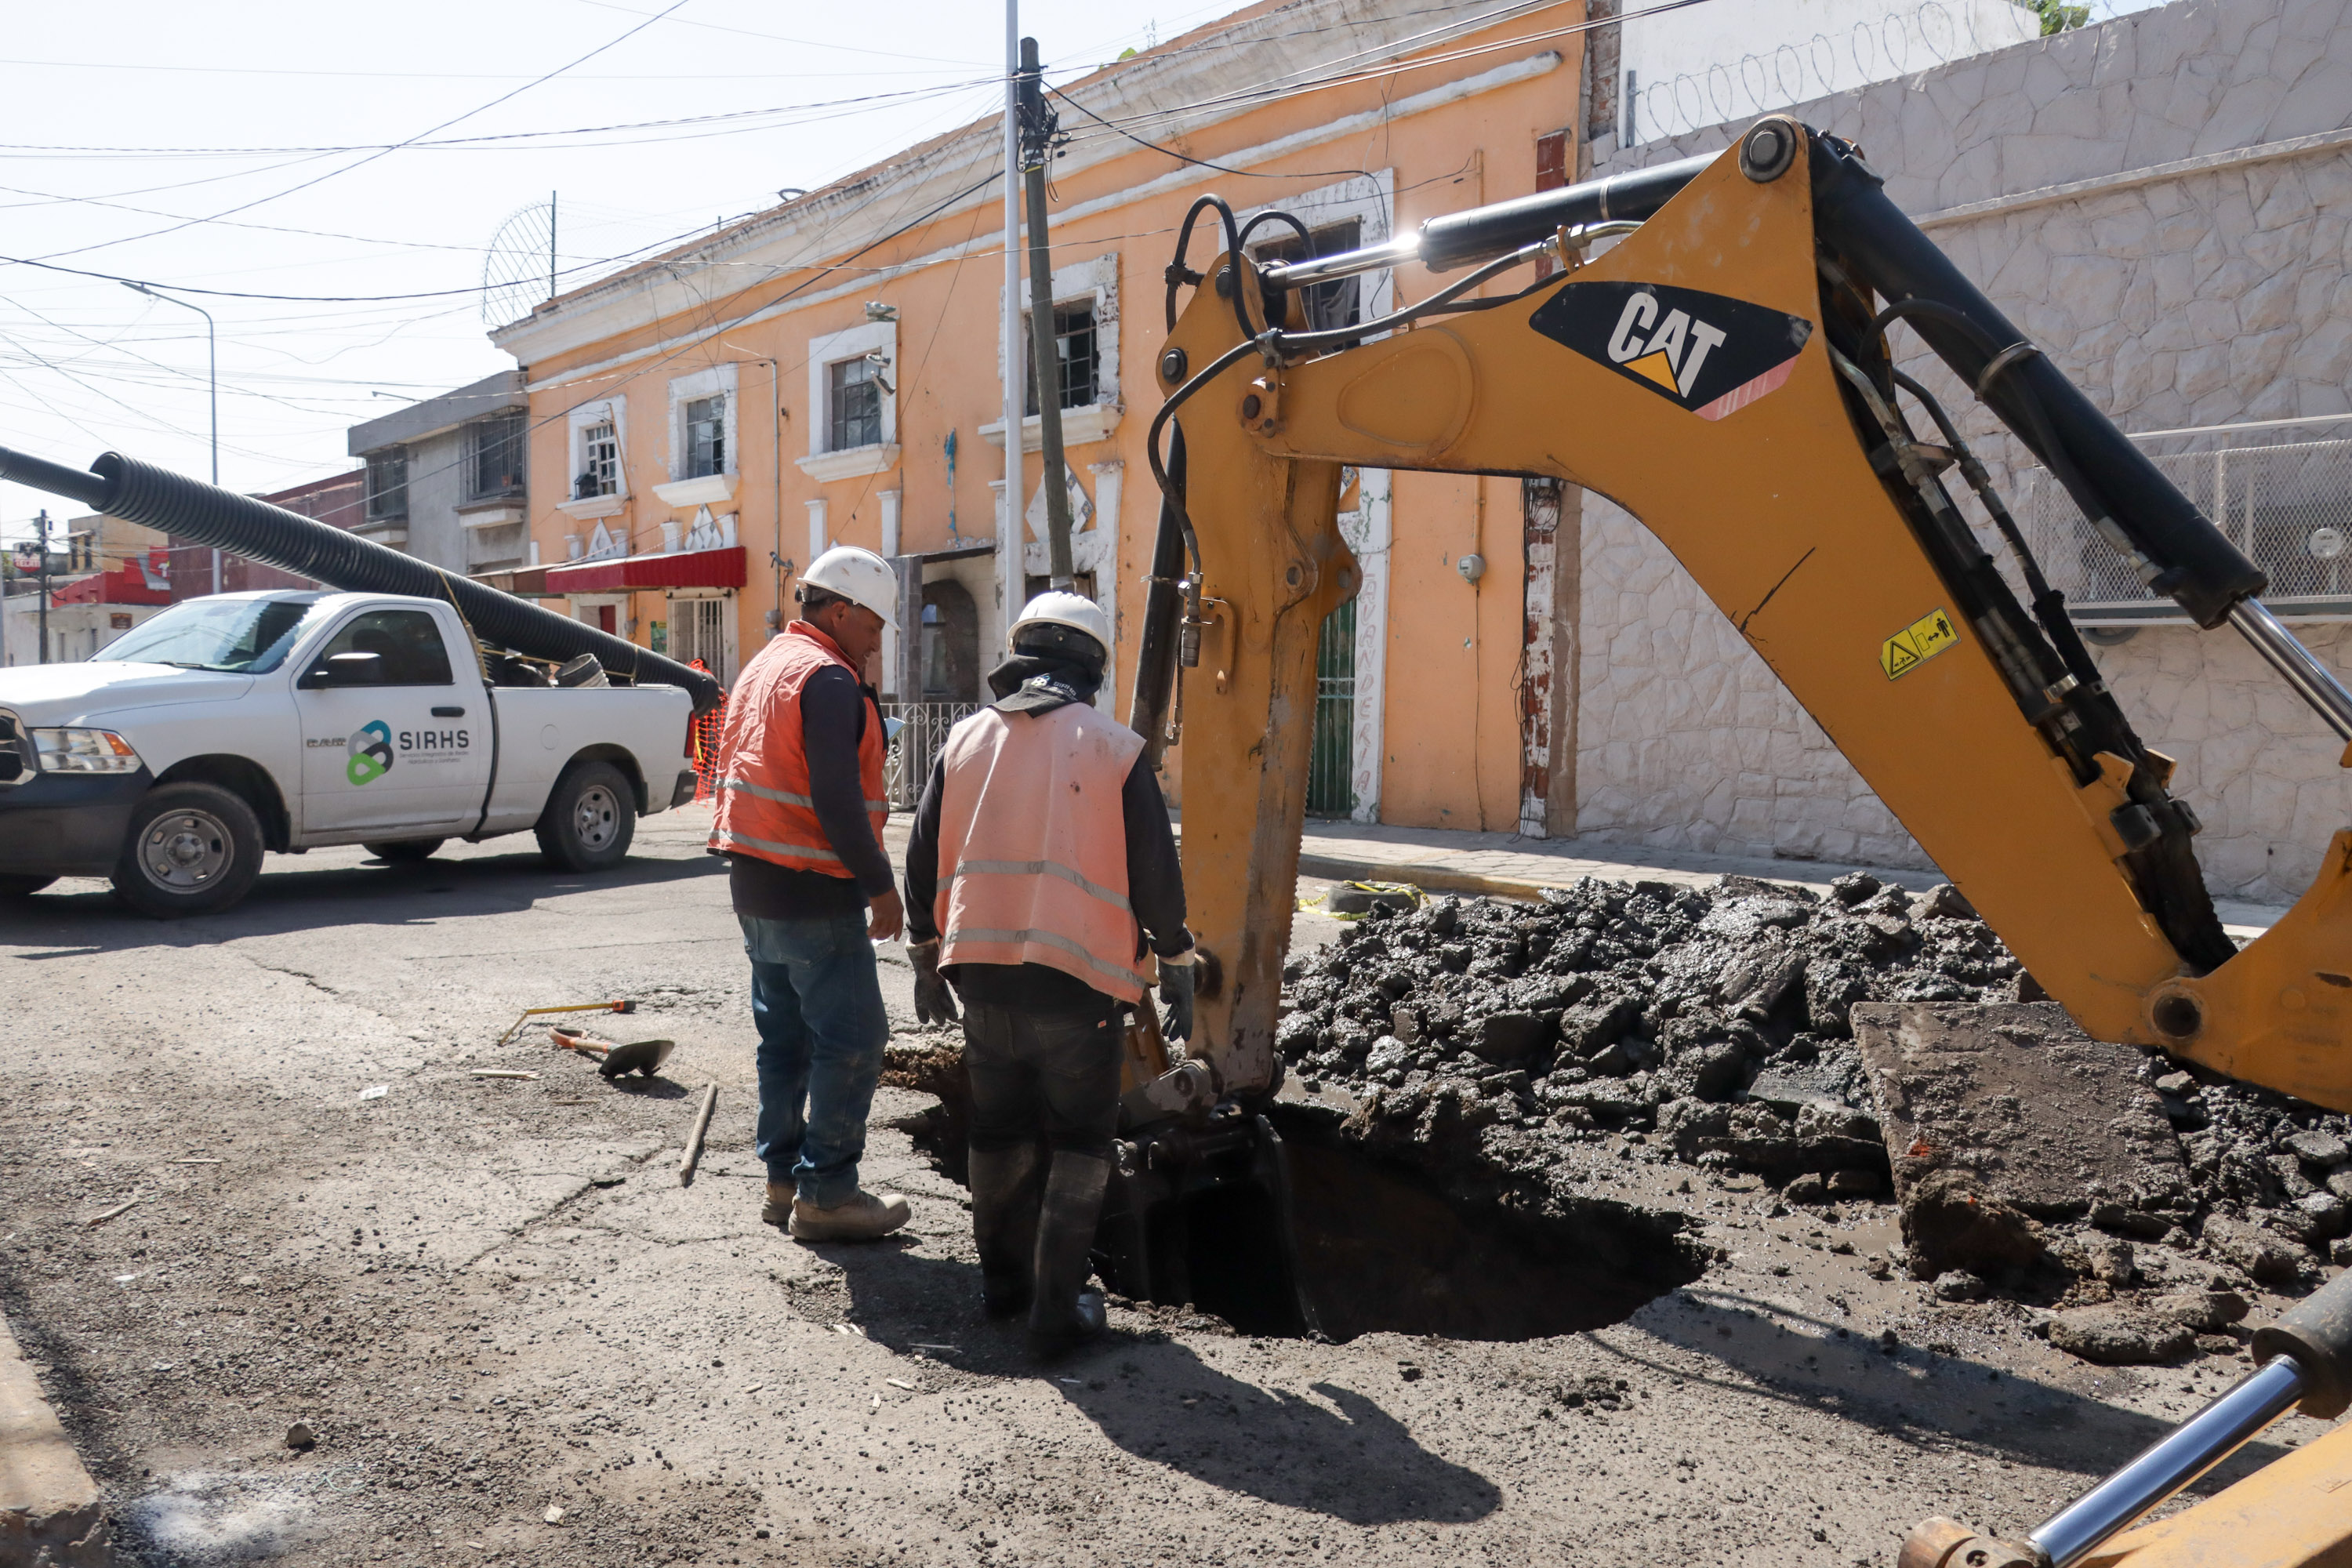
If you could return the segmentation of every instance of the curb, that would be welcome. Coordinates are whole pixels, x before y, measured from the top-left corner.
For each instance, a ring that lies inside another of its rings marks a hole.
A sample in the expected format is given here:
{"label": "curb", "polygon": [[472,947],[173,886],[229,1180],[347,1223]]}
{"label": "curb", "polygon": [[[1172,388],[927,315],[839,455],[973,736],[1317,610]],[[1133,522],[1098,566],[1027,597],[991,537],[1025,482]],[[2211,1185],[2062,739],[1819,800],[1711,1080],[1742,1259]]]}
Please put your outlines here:
{"label": "curb", "polygon": [[1368,860],[1302,852],[1298,864],[1298,874],[1328,879],[1402,882],[1431,891],[1474,893],[1533,903],[1543,901],[1542,885],[1427,865]]}
{"label": "curb", "polygon": [[35,1568],[114,1568],[110,1530],[99,1489],[79,1459],[4,1319],[0,1319],[0,1563]]}

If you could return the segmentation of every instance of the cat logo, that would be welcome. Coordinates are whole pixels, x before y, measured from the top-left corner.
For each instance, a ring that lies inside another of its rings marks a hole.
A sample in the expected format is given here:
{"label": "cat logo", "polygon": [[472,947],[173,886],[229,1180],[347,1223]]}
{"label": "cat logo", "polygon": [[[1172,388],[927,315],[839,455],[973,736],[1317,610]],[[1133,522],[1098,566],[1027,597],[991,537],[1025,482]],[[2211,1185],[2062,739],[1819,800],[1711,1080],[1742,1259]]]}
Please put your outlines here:
{"label": "cat logo", "polygon": [[1813,331],[1811,321],[1748,302],[1672,286],[1623,282],[1570,283],[1561,287],[1533,314],[1530,323],[1538,331],[1706,419],[1718,420],[1778,389],[1790,375],[1798,353]]}

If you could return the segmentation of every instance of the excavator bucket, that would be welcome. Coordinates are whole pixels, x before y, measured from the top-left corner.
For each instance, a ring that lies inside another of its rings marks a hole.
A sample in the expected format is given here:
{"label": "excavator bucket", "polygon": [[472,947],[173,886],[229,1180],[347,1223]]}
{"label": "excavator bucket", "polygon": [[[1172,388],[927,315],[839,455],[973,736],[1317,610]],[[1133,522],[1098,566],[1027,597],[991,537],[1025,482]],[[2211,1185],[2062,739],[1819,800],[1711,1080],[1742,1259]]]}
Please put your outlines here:
{"label": "excavator bucket", "polygon": [[1097,1268],[1113,1289],[1138,1300],[1201,1307],[1249,1333],[1292,1336],[1315,1332],[1318,1327],[1300,1269],[1287,1152],[1268,1119],[1225,1102],[1201,1118],[1159,1116],[1139,1091],[1168,1072],[1168,1054],[1148,1005],[1127,1033],[1121,1137],[1096,1243]]}

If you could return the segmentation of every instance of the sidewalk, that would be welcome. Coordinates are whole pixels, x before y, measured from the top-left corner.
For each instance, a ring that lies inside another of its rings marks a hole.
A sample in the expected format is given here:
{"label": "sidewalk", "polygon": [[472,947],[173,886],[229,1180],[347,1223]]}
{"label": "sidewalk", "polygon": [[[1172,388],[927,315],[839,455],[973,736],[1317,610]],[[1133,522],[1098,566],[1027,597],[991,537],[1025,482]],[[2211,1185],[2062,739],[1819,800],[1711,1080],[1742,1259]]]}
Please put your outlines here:
{"label": "sidewalk", "polygon": [[[1853,870],[1867,870],[1882,881],[1922,891],[1946,879],[1936,870],[1715,855],[1589,839],[1534,839],[1502,832],[1475,832],[1309,821],[1305,827],[1299,874],[1336,879],[1402,881],[1431,889],[1534,900],[1544,887],[1563,887],[1583,877],[1622,881],[1646,879],[1696,887],[1710,886],[1723,875],[1739,875],[1808,887],[1826,895],[1831,879]],[[2284,908],[2217,899],[2216,907],[2231,934],[2249,938],[2270,927],[2284,911]]]}

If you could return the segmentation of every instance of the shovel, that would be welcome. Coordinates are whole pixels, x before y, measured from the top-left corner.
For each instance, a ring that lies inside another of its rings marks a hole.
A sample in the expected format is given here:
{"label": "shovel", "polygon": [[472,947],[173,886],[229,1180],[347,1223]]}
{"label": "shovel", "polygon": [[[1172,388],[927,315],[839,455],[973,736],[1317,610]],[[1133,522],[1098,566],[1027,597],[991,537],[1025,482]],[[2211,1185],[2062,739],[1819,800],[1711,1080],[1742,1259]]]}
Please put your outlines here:
{"label": "shovel", "polygon": [[551,1037],[559,1047],[602,1058],[599,1073],[610,1081],[634,1070],[647,1079],[653,1078],[675,1048],[674,1040],[652,1039],[625,1044],[616,1044],[593,1038],[560,1026],[551,1028]]}

